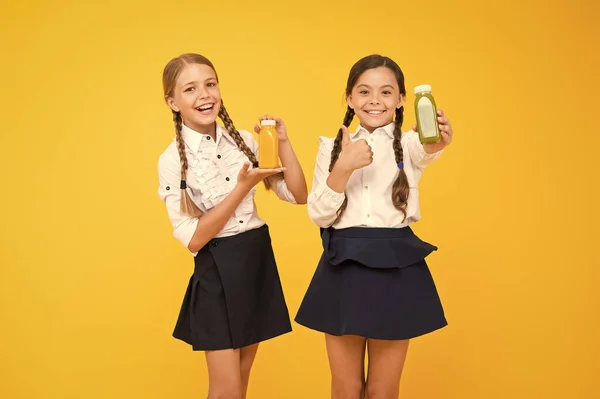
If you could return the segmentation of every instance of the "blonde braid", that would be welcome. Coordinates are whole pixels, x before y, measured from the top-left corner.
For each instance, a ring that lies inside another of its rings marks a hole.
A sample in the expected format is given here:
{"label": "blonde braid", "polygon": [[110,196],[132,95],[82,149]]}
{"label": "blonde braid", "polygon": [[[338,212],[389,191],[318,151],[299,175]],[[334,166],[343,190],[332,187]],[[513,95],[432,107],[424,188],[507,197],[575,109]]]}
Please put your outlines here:
{"label": "blonde braid", "polygon": [[180,113],[173,111],[173,119],[175,126],[177,147],[180,159],[181,167],[181,177],[180,188],[181,192],[180,207],[180,212],[193,217],[201,217],[203,213],[192,200],[186,189],[187,187],[186,178],[188,165],[184,141],[182,137],[182,119]]}

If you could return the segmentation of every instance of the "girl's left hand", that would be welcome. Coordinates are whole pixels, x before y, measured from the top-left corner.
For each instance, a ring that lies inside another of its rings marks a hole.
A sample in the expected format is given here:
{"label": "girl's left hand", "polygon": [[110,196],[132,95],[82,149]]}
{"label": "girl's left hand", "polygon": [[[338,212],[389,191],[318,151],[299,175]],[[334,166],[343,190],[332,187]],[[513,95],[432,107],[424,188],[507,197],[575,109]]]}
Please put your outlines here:
{"label": "girl's left hand", "polygon": [[[278,138],[279,142],[284,142],[288,140],[287,132],[286,127],[284,121],[280,118],[274,117],[267,115],[265,115],[261,117],[260,116],[259,121],[268,120],[275,120],[276,124],[275,128],[276,128],[278,134]],[[254,132],[259,133],[261,128],[258,124],[254,124]]]}
{"label": "girl's left hand", "polygon": [[[440,142],[436,143],[427,144],[423,144],[426,152],[432,154],[442,150],[446,147],[452,142],[453,130],[448,118],[444,114],[444,113],[440,108],[437,111],[438,118],[438,122],[441,138]],[[416,123],[413,127],[413,131],[417,132],[417,126]]]}

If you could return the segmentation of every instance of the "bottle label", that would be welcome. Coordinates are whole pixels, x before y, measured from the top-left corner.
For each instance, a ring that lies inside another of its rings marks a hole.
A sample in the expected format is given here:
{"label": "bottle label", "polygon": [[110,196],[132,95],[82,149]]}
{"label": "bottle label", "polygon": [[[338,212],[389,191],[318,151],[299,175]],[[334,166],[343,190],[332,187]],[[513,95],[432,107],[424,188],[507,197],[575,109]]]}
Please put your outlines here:
{"label": "bottle label", "polygon": [[425,138],[429,138],[437,136],[436,122],[436,118],[434,114],[434,110],[432,102],[427,97],[423,96],[418,101],[417,105],[418,111],[418,115],[421,135]]}

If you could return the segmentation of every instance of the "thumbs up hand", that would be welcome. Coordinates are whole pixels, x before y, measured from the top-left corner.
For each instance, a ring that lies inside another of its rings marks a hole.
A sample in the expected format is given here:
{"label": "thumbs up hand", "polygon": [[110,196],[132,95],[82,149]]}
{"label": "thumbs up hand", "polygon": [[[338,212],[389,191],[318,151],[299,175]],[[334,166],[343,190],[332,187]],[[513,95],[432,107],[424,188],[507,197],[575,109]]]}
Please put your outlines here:
{"label": "thumbs up hand", "polygon": [[372,163],[373,161],[373,153],[371,148],[365,139],[360,139],[356,141],[351,141],[347,127],[344,125],[341,126],[343,136],[342,137],[342,147],[340,156],[338,161],[343,162],[345,167],[350,170],[354,170],[362,168]]}

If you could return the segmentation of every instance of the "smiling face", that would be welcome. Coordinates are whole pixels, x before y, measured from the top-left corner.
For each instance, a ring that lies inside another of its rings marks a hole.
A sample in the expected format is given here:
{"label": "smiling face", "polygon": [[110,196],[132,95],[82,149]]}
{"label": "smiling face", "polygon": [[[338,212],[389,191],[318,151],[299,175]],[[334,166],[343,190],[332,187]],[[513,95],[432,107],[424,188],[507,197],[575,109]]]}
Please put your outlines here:
{"label": "smiling face", "polygon": [[397,77],[391,69],[386,66],[380,66],[374,68],[368,69],[360,74],[347,98],[348,105],[353,109],[361,124],[364,128],[371,132],[379,127],[384,126],[392,122],[396,109],[401,107],[404,103],[405,99],[405,94],[401,91]]}
{"label": "smiling face", "polygon": [[196,63],[185,64],[176,77],[171,90],[167,90],[166,97],[169,107],[175,112],[179,112],[185,125],[198,132],[206,134],[214,132],[216,119],[219,114],[221,102],[221,96],[218,84],[218,79],[215,71],[211,65]]}

